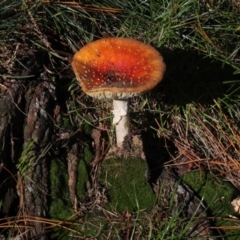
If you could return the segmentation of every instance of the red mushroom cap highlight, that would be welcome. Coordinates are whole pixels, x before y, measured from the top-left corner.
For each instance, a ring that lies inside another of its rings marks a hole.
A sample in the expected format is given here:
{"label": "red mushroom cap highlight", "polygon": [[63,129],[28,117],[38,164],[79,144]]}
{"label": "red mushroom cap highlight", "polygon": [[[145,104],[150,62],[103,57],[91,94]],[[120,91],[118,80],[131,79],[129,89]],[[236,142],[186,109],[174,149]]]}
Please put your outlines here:
{"label": "red mushroom cap highlight", "polygon": [[150,46],[136,40],[125,38],[104,38],[90,43],[86,45],[75,54],[72,62],[72,66],[76,76],[84,92],[92,97],[101,98],[124,99],[142,94],[154,88],[162,79],[166,67],[162,57],[157,50]]}

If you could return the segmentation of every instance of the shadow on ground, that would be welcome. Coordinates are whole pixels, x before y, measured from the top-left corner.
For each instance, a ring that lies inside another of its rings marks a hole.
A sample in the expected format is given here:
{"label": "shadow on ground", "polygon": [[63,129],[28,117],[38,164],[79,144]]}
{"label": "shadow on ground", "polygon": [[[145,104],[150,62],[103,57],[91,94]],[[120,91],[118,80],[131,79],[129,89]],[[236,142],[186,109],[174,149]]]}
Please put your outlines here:
{"label": "shadow on ground", "polygon": [[164,95],[165,104],[174,104],[182,106],[193,102],[201,104],[212,104],[214,99],[216,99],[225,95],[237,96],[240,92],[240,74],[234,74],[235,69],[219,60],[207,57],[192,51],[177,49],[172,51],[168,50],[162,50],[160,51],[164,57],[167,68],[163,81],[151,92],[150,97],[154,99],[159,96]]}
{"label": "shadow on ground", "polygon": [[[154,89],[147,94],[148,105],[146,107],[142,112],[132,112],[133,118],[138,119],[142,119],[142,123],[140,125],[138,120],[138,125],[133,127],[144,129],[141,132],[144,150],[149,167],[150,175],[150,182],[155,182],[158,177],[161,173],[163,164],[170,160],[177,152],[177,151],[172,142],[164,138],[159,138],[155,129],[159,129],[160,115],[163,111],[162,118],[168,116],[164,112],[169,112],[175,105],[183,108],[190,103],[194,103],[203,106],[208,106],[215,103],[214,100],[226,98],[233,99],[239,96],[240,92],[240,75],[235,73],[235,69],[219,60],[207,57],[191,50],[186,50],[176,49],[172,51],[170,50],[164,49],[160,51],[164,57],[167,68],[163,81]],[[156,111],[152,110],[149,111],[149,105],[156,104]]]}

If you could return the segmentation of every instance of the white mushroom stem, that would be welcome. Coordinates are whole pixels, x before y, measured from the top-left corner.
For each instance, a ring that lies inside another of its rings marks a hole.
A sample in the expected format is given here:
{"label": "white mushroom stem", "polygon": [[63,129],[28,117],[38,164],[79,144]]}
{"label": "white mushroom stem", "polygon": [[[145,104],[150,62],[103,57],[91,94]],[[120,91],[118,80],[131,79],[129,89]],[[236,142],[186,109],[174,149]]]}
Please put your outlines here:
{"label": "white mushroom stem", "polygon": [[129,133],[129,126],[130,128],[129,120],[128,109],[129,107],[128,100],[113,100],[113,111],[112,111],[114,116],[113,120],[113,124],[116,125],[116,136],[117,146],[120,147],[121,147],[124,141],[124,139]]}

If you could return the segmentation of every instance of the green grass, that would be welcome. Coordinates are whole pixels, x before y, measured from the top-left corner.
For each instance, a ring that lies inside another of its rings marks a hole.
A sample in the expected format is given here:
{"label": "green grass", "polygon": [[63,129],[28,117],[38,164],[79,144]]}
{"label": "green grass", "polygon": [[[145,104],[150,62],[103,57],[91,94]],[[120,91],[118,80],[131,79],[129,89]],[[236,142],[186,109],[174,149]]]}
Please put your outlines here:
{"label": "green grass", "polygon": [[[0,4],[0,85],[6,90],[13,78],[27,90],[41,81],[50,81],[55,101],[60,110],[48,109],[54,123],[53,139],[60,139],[60,144],[50,145],[41,153],[49,159],[50,177],[50,214],[52,218],[65,219],[72,215],[72,207],[69,201],[67,168],[65,163],[61,160],[77,141],[84,146],[76,153],[79,160],[77,183],[78,207],[85,204],[86,185],[90,177],[94,177],[91,172],[89,162],[94,156],[95,147],[91,137],[92,129],[97,128],[114,143],[113,132],[111,125],[111,102],[94,100],[83,93],[76,81],[70,64],[73,54],[88,42],[107,36],[130,37],[152,45],[164,56],[167,67],[164,79],[157,88],[141,97],[131,99],[130,103],[132,120],[133,134],[145,131],[151,133],[156,141],[154,148],[166,148],[161,160],[172,160],[166,164],[176,166],[182,163],[182,157],[186,158],[189,168],[209,169],[212,173],[204,180],[197,176],[199,188],[192,187],[201,194],[205,195],[207,201],[211,204],[211,195],[200,187],[209,181],[213,183],[214,188],[219,187],[214,174],[227,179],[239,190],[240,145],[239,130],[240,111],[239,84],[240,75],[239,36],[240,32],[239,9],[237,2],[224,0],[210,1],[181,0],[115,1],[106,0],[100,1],[52,1],[2,0]],[[112,159],[100,164],[101,171],[95,183],[105,187],[111,201],[107,203],[108,216],[111,221],[103,220],[104,211],[89,213],[82,213],[86,218],[76,229],[85,237],[96,236],[106,240],[109,236],[119,238],[123,235],[135,240],[139,235],[144,239],[173,239],[173,235],[184,236],[187,225],[184,220],[180,221],[181,229],[177,223],[181,213],[165,218],[159,223],[150,211],[155,208],[152,190],[144,179],[145,163],[140,161],[121,161]],[[34,139],[30,139],[21,153],[15,155],[19,157],[17,168],[22,175],[38,160],[30,154]],[[61,239],[69,237],[68,233],[77,234],[66,228],[60,228],[66,230]],[[18,103],[18,99],[14,99],[21,111],[25,110],[24,102]],[[132,214],[128,223],[124,213],[127,209]],[[232,197],[230,189],[225,200],[230,202]],[[10,146],[4,157],[11,159]],[[1,116],[8,114],[2,105]],[[159,141],[172,145],[158,146]],[[62,134],[70,133],[68,138],[62,139]],[[1,150],[5,148],[4,141],[1,140]],[[225,188],[225,184],[221,184],[220,193]],[[142,209],[147,209],[147,216],[142,213]],[[66,209],[59,214],[58,209]],[[89,185],[93,187],[92,178]],[[57,231],[55,236],[60,237]],[[169,158],[165,152],[169,152]],[[58,113],[61,119],[57,118]]]}

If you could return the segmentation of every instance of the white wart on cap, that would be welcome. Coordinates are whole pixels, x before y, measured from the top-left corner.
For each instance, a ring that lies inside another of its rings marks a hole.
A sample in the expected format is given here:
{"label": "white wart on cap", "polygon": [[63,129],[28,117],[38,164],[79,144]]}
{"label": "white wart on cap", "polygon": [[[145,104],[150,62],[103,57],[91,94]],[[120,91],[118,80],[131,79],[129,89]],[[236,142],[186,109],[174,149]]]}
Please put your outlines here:
{"label": "white wart on cap", "polygon": [[156,86],[162,79],[165,69],[165,64],[162,57],[157,50],[150,46],[136,40],[125,38],[104,38],[90,43],[86,45],[75,54],[72,62],[72,66],[76,76],[84,92],[89,95],[96,98],[126,99],[135,96],[137,96],[150,90]]}

